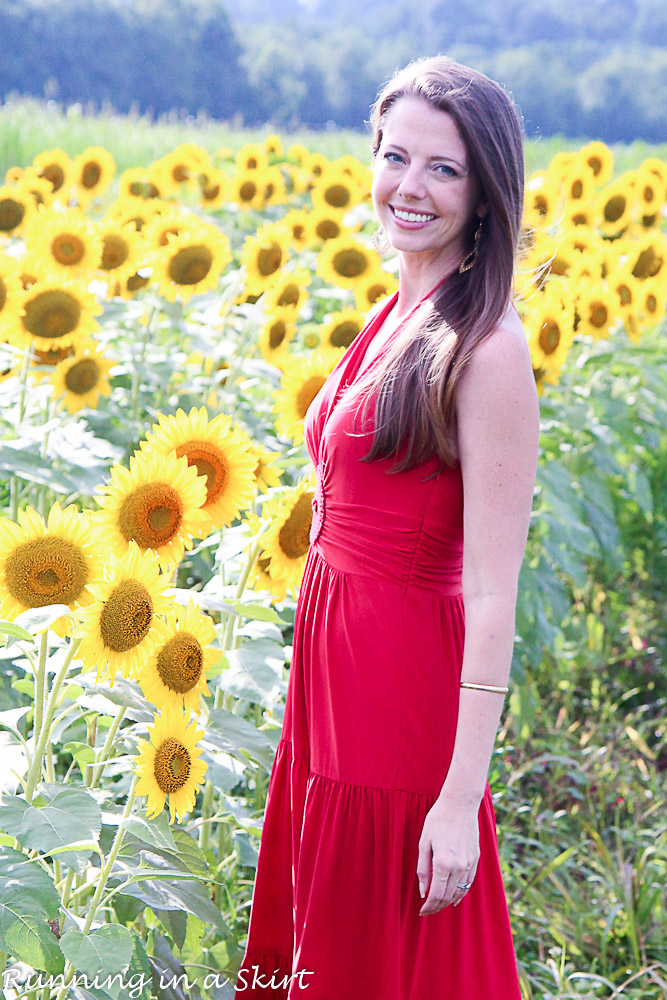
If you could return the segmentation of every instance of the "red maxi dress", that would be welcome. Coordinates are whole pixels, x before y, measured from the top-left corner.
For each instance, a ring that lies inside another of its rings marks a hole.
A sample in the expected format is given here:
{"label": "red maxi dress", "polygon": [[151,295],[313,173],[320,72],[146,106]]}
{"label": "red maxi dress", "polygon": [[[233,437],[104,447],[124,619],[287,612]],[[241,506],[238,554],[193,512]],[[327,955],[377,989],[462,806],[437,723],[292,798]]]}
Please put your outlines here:
{"label": "red maxi dress", "polygon": [[438,466],[435,458],[418,468],[388,476],[391,459],[362,463],[357,460],[370,449],[373,407],[370,403],[363,437],[349,437],[363,374],[353,381],[366,349],[396,301],[397,292],[355,339],[309,407],[305,423],[306,444],[317,474],[309,548],[296,611],[293,650],[283,727],[270,778],[245,952],[234,997],[318,1000],[517,1000],[521,997],[508,910],[500,869],[494,809],[488,782],[479,811],[480,859],[473,885],[460,904],[422,917],[417,875],[418,845],[425,819],[445,781],[455,739],[465,624],[461,587],[463,540],[463,492],[460,465],[445,468],[436,479],[422,480]]}

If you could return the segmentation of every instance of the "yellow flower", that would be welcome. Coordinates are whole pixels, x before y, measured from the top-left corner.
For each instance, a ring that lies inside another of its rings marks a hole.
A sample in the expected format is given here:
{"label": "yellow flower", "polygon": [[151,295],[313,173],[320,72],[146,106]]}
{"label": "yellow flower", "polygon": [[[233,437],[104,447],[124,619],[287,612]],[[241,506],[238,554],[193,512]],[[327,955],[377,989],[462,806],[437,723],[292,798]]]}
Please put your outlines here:
{"label": "yellow flower", "polygon": [[629,254],[629,263],[634,277],[640,281],[659,277],[664,279],[667,256],[667,237],[658,230],[642,235],[634,244]]}
{"label": "yellow flower", "polygon": [[112,286],[116,283],[124,282],[136,272],[143,264],[147,245],[132,223],[125,223],[108,217],[98,224],[97,231],[102,244],[102,250],[99,268]]}
{"label": "yellow flower", "polygon": [[533,174],[526,182],[524,206],[524,224],[531,228],[536,228],[540,229],[551,225],[554,221],[559,201],[559,196],[557,187],[545,171]]}
{"label": "yellow flower", "polygon": [[199,204],[208,211],[212,211],[220,207],[227,201],[230,188],[229,180],[224,172],[210,165],[205,172],[198,174],[200,191],[199,196]]}
{"label": "yellow flower", "polygon": [[89,605],[93,599],[90,588],[100,577],[104,566],[102,554],[97,546],[89,517],[72,505],[62,509],[59,503],[54,503],[46,521],[31,507],[18,511],[18,524],[6,518],[0,519],[0,587],[2,594],[0,614],[11,621],[22,611],[54,604],[67,604],[71,609]]}
{"label": "yellow flower", "polygon": [[202,406],[199,410],[193,407],[188,415],[180,408],[174,416],[159,415],[159,424],[154,425],[142,446],[142,452],[168,457],[174,453],[181,462],[184,457],[190,470],[206,482],[204,501],[199,516],[201,537],[205,537],[211,530],[230,525],[243,509],[251,504],[253,497],[255,458],[250,449],[250,438],[237,427],[231,427],[231,417],[221,413],[210,421],[206,408]]}
{"label": "yellow flower", "polygon": [[593,175],[595,186],[601,186],[607,183],[611,179],[613,168],[613,153],[606,144],[600,141],[592,141],[581,149],[580,153]]}
{"label": "yellow flower", "polygon": [[351,231],[343,224],[340,214],[332,210],[314,209],[308,216],[308,246],[319,246],[324,243],[344,238]]}
{"label": "yellow flower", "polygon": [[620,315],[620,311],[614,293],[608,289],[602,282],[590,282],[586,281],[578,284],[578,295],[575,308],[578,319],[576,334],[586,334],[592,336],[595,341],[609,336],[610,328]]}
{"label": "yellow flower", "polygon": [[373,270],[365,277],[358,282],[354,289],[355,303],[358,310],[364,313],[372,306],[387,296],[392,294],[398,289],[398,281],[395,275],[378,268],[377,270]]}
{"label": "yellow flower", "polygon": [[327,321],[320,329],[321,339],[325,346],[337,349],[341,348],[347,349],[364,326],[364,313],[354,309],[348,309],[331,314]]}
{"label": "yellow flower", "polygon": [[264,169],[268,167],[268,155],[265,147],[255,144],[246,144],[237,153],[235,159],[236,164],[239,171],[255,171]]}
{"label": "yellow flower", "polygon": [[38,175],[44,177],[51,183],[53,194],[57,194],[60,199],[67,203],[69,196],[69,190],[72,180],[72,163],[68,155],[61,148],[40,152],[33,160],[33,166]]}
{"label": "yellow flower", "polygon": [[200,613],[193,601],[185,608],[178,605],[162,620],[155,621],[155,633],[157,644],[138,675],[138,681],[146,698],[160,709],[189,710],[198,714],[201,706],[201,696],[210,694],[206,682],[206,671],[220,659],[220,650],[210,648],[216,637],[215,630],[209,617]]}
{"label": "yellow flower", "polygon": [[160,573],[158,557],[152,552],[144,552],[132,541],[121,559],[110,553],[106,553],[103,578],[89,587],[95,603],[78,613],[80,623],[75,633],[82,640],[79,652],[86,669],[96,669],[98,678],[106,675],[112,684],[117,670],[125,677],[138,673],[157,642],[155,631],[156,616],[167,614],[175,603],[163,593],[170,584],[170,576]]}
{"label": "yellow flower", "polygon": [[602,189],[597,195],[594,202],[596,219],[603,234],[612,237],[622,233],[631,223],[635,209],[636,195],[632,186],[624,174]]}
{"label": "yellow flower", "polygon": [[264,203],[264,190],[256,170],[242,170],[232,180],[228,196],[229,200],[246,209],[259,209]]}
{"label": "yellow flower", "polygon": [[13,258],[0,253],[0,324],[4,325],[5,319],[17,313],[20,307],[22,289],[21,284],[19,267]]}
{"label": "yellow flower", "polygon": [[[116,199],[108,208],[105,216],[106,220],[123,224],[130,224],[139,232],[143,232],[144,228],[157,216],[164,212],[164,203],[158,199],[144,200],[126,197]],[[168,205],[169,211],[173,211],[173,205]]]}
{"label": "yellow flower", "polygon": [[277,158],[281,158],[284,154],[283,149],[283,145],[280,136],[275,133],[271,133],[264,138],[264,147],[268,155],[272,155]]}
{"label": "yellow flower", "polygon": [[186,456],[179,458],[171,454],[161,454],[156,448],[136,453],[130,460],[128,469],[118,465],[111,467],[111,481],[101,489],[104,495],[96,500],[102,509],[94,514],[101,529],[119,554],[125,552],[132,541],[143,551],[151,549],[155,551],[163,568],[174,568],[182,558],[185,548],[192,548],[192,537],[201,537],[201,531],[205,521],[201,509],[206,499],[206,481],[198,475],[196,468],[189,467]]}
{"label": "yellow flower", "polygon": [[80,205],[85,206],[108,189],[113,179],[116,169],[116,165],[112,155],[105,148],[98,146],[92,146],[87,148],[75,158],[72,169],[72,181],[76,189],[76,196]]}
{"label": "yellow flower", "polygon": [[307,245],[309,237],[309,213],[303,210],[298,209],[294,209],[284,216],[282,222],[289,230],[291,234],[293,247],[299,250],[304,249]]}
{"label": "yellow flower", "polygon": [[534,368],[544,368],[544,380],[555,384],[574,339],[574,309],[570,296],[560,283],[550,282],[543,295],[533,297],[527,305],[525,314],[522,319],[529,343]]}
{"label": "yellow flower", "polygon": [[333,166],[330,166],[324,170],[311,189],[311,196],[314,207],[326,211],[334,211],[343,214],[348,211],[361,201],[364,193],[350,176]]}
{"label": "yellow flower", "polygon": [[56,396],[64,396],[63,404],[70,413],[75,413],[86,407],[97,408],[100,395],[108,396],[111,392],[107,375],[117,362],[108,360],[93,340],[86,340],[77,345],[74,355],[60,362],[51,376],[51,380]]}
{"label": "yellow flower", "polygon": [[285,182],[282,172],[278,166],[272,166],[261,172],[261,183],[263,201],[264,205],[280,205],[285,203],[287,196]]}
{"label": "yellow flower", "polygon": [[327,241],[320,252],[317,265],[317,274],[336,287],[349,288],[354,289],[360,281],[366,278],[374,271],[380,270],[380,258],[376,251],[370,250],[362,243],[353,237],[343,237]]}
{"label": "yellow flower", "polygon": [[666,309],[666,293],[664,288],[664,284],[656,280],[649,280],[642,283],[639,304],[639,310],[643,316],[644,321],[647,326],[652,326],[661,321],[665,315]]}
{"label": "yellow flower", "polygon": [[78,210],[40,207],[26,226],[25,244],[42,274],[59,275],[86,278],[99,267],[102,255],[102,241],[90,221]]}
{"label": "yellow flower", "polygon": [[244,243],[241,262],[246,271],[246,289],[251,294],[261,294],[277,280],[281,269],[288,259],[291,240],[289,230],[279,224],[267,224],[259,229],[255,236],[247,238]]}
{"label": "yellow flower", "polygon": [[283,579],[273,578],[269,573],[271,558],[262,550],[262,538],[261,533],[263,526],[258,516],[250,511],[245,518],[250,527],[251,535],[256,536],[260,546],[259,553],[248,579],[248,586],[255,591],[268,590],[274,598],[280,601],[285,599],[287,592],[287,587]]}
{"label": "yellow flower", "polygon": [[155,716],[153,727],[149,727],[150,742],[142,739],[138,742],[139,751],[135,767],[140,779],[137,785],[137,794],[147,797],[147,817],[153,819],[163,811],[168,795],[171,824],[175,817],[180,821],[194,806],[196,793],[203,782],[207,767],[206,763],[198,759],[203,751],[196,746],[204,734],[203,730],[197,730],[195,721],[188,725],[188,717],[182,713],[167,711]]}
{"label": "yellow flower", "polygon": [[260,494],[271,488],[279,486],[283,470],[275,464],[276,459],[280,460],[282,453],[270,451],[260,444],[252,442],[250,450],[256,460],[256,464],[253,472],[255,479],[255,488]]}
{"label": "yellow flower", "polygon": [[260,331],[258,339],[258,345],[261,353],[265,360],[277,367],[281,368],[284,360],[288,357],[288,345],[294,338],[296,334],[296,325],[290,322],[282,311],[268,316]]}
{"label": "yellow flower", "polygon": [[136,167],[125,170],[119,177],[119,197],[129,199],[131,198],[145,200],[163,197],[166,192],[166,183],[157,175],[159,171],[153,171],[149,168]]}
{"label": "yellow flower", "polygon": [[283,271],[277,279],[274,285],[266,291],[264,298],[264,307],[267,314],[277,312],[289,319],[295,319],[308,297],[307,286],[311,283],[312,277],[311,272],[305,268],[300,268],[289,272]]}
{"label": "yellow flower", "polygon": [[9,185],[0,186],[0,236],[17,236],[21,234],[27,221],[34,210],[34,201],[28,187],[20,183]]}
{"label": "yellow flower", "polygon": [[342,356],[340,351],[329,350],[313,352],[305,357],[296,357],[283,362],[283,376],[281,382],[281,389],[274,393],[277,432],[284,437],[291,438],[295,444],[300,444],[304,437],[304,419],[310,404],[322,387],[328,376]]}
{"label": "yellow flower", "polygon": [[309,547],[309,536],[312,520],[312,503],[315,487],[312,475],[285,493],[275,495],[263,506],[263,520],[269,521],[269,527],[261,536],[261,544],[264,556],[269,558],[268,571],[272,579],[281,581],[285,586],[294,590],[300,584]]}
{"label": "yellow flower", "polygon": [[28,344],[39,350],[48,350],[55,347],[64,348],[85,336],[95,333],[99,327],[94,317],[102,312],[101,307],[83,285],[72,279],[44,278],[33,282],[23,293],[21,301],[22,316],[16,317],[13,332],[19,344]]}
{"label": "yellow flower", "polygon": [[189,227],[176,236],[168,236],[167,245],[153,252],[151,259],[154,280],[158,283],[161,294],[170,301],[178,299],[186,301],[194,294],[199,294],[216,288],[222,271],[232,259],[228,238],[215,226],[201,223],[196,231]]}

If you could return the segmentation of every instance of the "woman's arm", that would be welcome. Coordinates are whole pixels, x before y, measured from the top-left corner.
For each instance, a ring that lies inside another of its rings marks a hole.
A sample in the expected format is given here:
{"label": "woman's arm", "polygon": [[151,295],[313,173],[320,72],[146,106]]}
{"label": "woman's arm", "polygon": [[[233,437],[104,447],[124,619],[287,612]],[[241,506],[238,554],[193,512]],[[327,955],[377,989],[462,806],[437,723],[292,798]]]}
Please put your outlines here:
{"label": "woman's arm", "polygon": [[[475,351],[457,390],[457,420],[464,493],[464,539],[462,586],[466,623],[461,680],[499,686],[507,684],[513,650],[517,585],[527,537],[537,465],[539,429],[539,406],[528,346],[519,325],[512,328],[500,328]],[[435,912],[462,895],[456,888],[458,883],[473,880],[479,855],[477,814],[486,784],[490,760],[504,700],[502,694],[461,688],[458,721],[453,756],[440,794],[423,827],[418,870],[420,886],[430,891],[421,913]]]}

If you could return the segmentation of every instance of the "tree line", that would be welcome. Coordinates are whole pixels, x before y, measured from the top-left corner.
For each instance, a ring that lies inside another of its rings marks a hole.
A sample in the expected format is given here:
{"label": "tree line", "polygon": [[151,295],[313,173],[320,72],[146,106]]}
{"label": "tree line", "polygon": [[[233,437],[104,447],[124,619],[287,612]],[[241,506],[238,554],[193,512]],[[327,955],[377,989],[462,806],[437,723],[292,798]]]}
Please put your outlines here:
{"label": "tree line", "polygon": [[663,143],[667,138],[667,7],[662,0],[587,0],[575,7],[569,0],[487,0],[483,8],[474,0],[424,0],[415,7],[410,0],[368,0],[364,6],[356,0],[275,0],[270,9],[262,0],[63,0],[0,0],[0,96],[16,93],[52,97],[64,103],[82,102],[157,115],[175,109],[253,125],[362,128],[380,84],[398,67],[414,57],[443,52],[494,77],[510,90],[522,111],[528,135],[596,136],[609,142],[639,139]]}

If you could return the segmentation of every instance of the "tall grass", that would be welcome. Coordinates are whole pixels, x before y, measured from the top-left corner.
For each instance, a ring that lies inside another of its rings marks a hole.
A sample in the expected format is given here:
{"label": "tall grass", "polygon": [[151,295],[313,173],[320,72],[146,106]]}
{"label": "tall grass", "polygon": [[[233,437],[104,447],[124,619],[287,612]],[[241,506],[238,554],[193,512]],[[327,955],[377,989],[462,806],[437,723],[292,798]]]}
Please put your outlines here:
{"label": "tall grass", "polygon": [[[213,154],[221,147],[240,148],[243,144],[261,139],[273,130],[269,124],[264,129],[239,129],[229,123],[214,121],[202,113],[196,116],[181,114],[175,111],[155,119],[138,113],[121,115],[110,109],[100,111],[77,104],[65,107],[56,102],[9,96],[0,107],[0,172],[2,176],[10,166],[27,166],[42,150],[57,147],[74,156],[90,145],[99,145],[109,150],[121,171],[130,167],[146,165],[183,142],[196,142]],[[362,126],[358,131],[347,130],[313,131],[305,129],[290,133],[280,130],[284,143],[303,143],[307,148],[323,152],[330,158],[350,153],[365,161],[370,158],[369,139]],[[526,141],[526,164],[528,172],[544,168],[558,151],[579,149],[586,139],[567,139],[558,136]],[[635,167],[649,155],[667,159],[667,143],[655,147],[641,140],[628,145],[613,145],[616,167],[619,172]]]}

